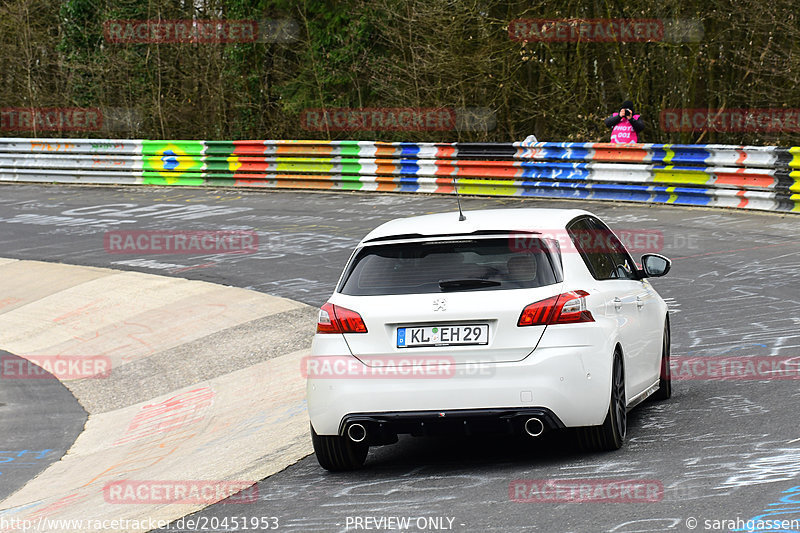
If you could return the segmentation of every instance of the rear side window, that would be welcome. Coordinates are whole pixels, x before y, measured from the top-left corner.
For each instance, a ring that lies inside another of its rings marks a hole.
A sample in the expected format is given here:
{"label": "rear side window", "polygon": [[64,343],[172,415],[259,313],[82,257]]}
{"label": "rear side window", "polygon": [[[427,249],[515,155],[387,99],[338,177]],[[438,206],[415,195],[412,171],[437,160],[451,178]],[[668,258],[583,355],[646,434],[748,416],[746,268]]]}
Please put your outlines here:
{"label": "rear side window", "polygon": [[366,246],[358,251],[348,266],[339,289],[341,293],[351,295],[382,295],[428,293],[437,293],[461,290],[499,290],[533,288],[562,282],[560,258],[552,245],[538,239],[532,239],[524,251],[512,249],[510,238],[492,238],[439,241],[413,242]]}
{"label": "rear side window", "polygon": [[568,232],[573,242],[594,278],[599,280],[618,279],[636,279],[633,269],[633,263],[622,244],[609,228],[596,219],[585,217],[575,221],[568,226]]}

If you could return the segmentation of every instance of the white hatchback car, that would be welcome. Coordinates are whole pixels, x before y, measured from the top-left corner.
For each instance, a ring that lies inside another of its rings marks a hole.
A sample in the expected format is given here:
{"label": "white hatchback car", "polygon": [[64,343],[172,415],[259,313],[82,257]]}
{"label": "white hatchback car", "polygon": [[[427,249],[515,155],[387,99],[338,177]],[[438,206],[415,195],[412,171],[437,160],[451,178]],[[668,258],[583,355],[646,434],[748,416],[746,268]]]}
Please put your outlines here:
{"label": "white hatchback car", "polygon": [[549,430],[578,427],[577,438],[584,449],[617,450],[625,440],[627,411],[650,396],[663,400],[671,396],[669,361],[670,330],[667,306],[645,278],[666,275],[671,261],[658,254],[644,254],[639,268],[615,234],[593,214],[582,210],[550,209],[506,209],[467,212],[465,221],[452,212],[389,221],[368,234],[355,249],[330,300],[321,308],[311,356],[305,360],[308,406],[314,450],[321,466],[331,471],[362,467],[370,446],[396,443],[398,434],[422,435],[497,432],[538,436]]}

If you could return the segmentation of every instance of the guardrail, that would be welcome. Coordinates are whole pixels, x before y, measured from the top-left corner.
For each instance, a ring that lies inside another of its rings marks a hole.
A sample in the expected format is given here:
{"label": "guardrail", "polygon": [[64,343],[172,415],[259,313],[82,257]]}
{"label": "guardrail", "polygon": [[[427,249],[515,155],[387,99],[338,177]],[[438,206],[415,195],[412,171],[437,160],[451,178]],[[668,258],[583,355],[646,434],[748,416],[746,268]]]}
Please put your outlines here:
{"label": "guardrail", "polygon": [[782,212],[800,212],[800,148],[712,145],[618,144],[588,143],[388,143],[365,141],[201,141],[28,139],[0,138],[0,181],[88,184],[175,185],[226,187],[262,187],[452,194],[452,178],[457,177],[460,194],[624,201],[753,209]]}

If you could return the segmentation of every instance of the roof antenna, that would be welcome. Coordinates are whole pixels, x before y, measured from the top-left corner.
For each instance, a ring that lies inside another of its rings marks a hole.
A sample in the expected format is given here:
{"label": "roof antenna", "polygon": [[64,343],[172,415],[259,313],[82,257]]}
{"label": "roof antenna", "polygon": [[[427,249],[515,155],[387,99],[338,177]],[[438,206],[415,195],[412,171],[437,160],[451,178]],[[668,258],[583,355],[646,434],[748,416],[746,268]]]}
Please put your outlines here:
{"label": "roof antenna", "polygon": [[460,196],[458,192],[457,181],[455,177],[452,178],[452,179],[456,196],[457,197],[457,201],[459,212],[459,221],[465,221],[466,219],[465,215],[463,213],[461,205]]}

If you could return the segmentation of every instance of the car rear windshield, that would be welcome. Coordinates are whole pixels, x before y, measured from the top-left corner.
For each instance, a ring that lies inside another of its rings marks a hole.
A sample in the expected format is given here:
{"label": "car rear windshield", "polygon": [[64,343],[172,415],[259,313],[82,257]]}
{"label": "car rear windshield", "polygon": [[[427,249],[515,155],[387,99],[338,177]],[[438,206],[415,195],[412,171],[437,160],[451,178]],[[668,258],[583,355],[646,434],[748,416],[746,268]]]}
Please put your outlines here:
{"label": "car rear windshield", "polygon": [[423,241],[366,246],[359,250],[349,264],[338,292],[350,295],[383,295],[449,292],[467,290],[499,290],[532,288],[554,284],[562,281],[560,258],[554,244],[535,238],[527,239],[524,249],[514,245],[511,237],[500,238]]}

